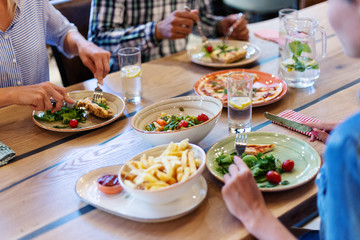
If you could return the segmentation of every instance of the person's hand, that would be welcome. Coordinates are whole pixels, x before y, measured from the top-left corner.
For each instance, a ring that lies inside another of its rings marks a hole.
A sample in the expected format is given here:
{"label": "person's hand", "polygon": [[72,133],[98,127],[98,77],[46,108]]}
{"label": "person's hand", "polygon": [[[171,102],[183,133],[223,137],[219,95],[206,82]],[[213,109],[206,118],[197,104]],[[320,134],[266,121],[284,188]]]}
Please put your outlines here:
{"label": "person's hand", "polygon": [[226,17],[217,24],[217,31],[222,35],[226,35],[228,32],[230,27],[234,24],[234,29],[230,37],[237,40],[248,40],[249,36],[249,32],[246,25],[248,23],[244,15],[241,17],[240,21],[236,22],[238,14],[233,14]]}
{"label": "person's hand", "polygon": [[180,39],[185,38],[192,32],[192,28],[195,22],[199,21],[198,10],[192,10],[190,12],[183,10],[178,10],[173,12],[167,17],[161,21],[156,24],[156,37],[158,40],[167,39]]}
{"label": "person's hand", "polygon": [[229,170],[229,174],[224,174],[224,180],[225,184],[222,189],[222,195],[227,207],[231,213],[233,215],[242,222],[248,231],[258,239],[290,239],[288,240],[296,239],[291,234],[271,213],[267,208],[263,197],[250,170],[240,157],[234,155],[234,160],[235,164],[230,165]]}
{"label": "person's hand", "polygon": [[88,67],[92,72],[94,74],[94,78],[98,80],[100,84],[103,84],[103,80],[108,73],[110,72],[110,68],[109,64],[111,53],[103,49],[88,41],[81,41],[78,45],[78,49],[79,55],[84,65]]}
{"label": "person's hand", "polygon": [[[43,82],[43,83],[26,86],[6,88],[7,92],[9,96],[8,102],[11,104],[24,105],[28,105],[34,110],[38,111],[51,110],[53,113],[61,109],[63,105],[63,101],[67,102],[72,104],[76,102],[68,96],[65,88],[61,87],[49,82]],[[55,106],[52,105],[51,98],[56,102]]]}
{"label": "person's hand", "polygon": [[336,122],[301,122],[301,124],[303,124],[312,128],[314,128],[313,129],[312,133],[311,131],[310,142],[314,142],[317,138],[321,141],[326,142],[330,132],[340,123]]}
{"label": "person's hand", "polygon": [[225,184],[222,190],[222,195],[227,207],[231,213],[233,215],[245,224],[246,223],[254,222],[254,217],[259,216],[259,212],[267,211],[267,209],[262,195],[249,168],[243,161],[240,157],[234,155],[234,160],[235,164],[230,165],[229,170],[229,174],[224,174],[224,180]]}

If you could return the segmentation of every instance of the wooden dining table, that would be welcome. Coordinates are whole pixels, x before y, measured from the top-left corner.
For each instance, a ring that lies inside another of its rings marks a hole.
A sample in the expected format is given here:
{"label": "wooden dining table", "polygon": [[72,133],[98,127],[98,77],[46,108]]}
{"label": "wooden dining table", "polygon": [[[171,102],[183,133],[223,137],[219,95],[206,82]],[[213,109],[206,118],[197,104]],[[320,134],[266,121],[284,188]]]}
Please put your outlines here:
{"label": "wooden dining table", "polygon": [[[173,55],[142,64],[143,90],[143,101],[139,104],[127,103],[123,115],[111,124],[92,130],[73,133],[55,132],[41,128],[33,123],[31,108],[24,106],[9,106],[0,109],[0,141],[7,145],[17,154],[13,161],[0,168],[0,239],[189,239],[248,239],[252,238],[241,222],[231,215],[222,199],[221,190],[223,183],[211,175],[206,168],[203,174],[209,189],[206,198],[195,210],[177,219],[159,223],[146,223],[129,220],[103,211],[82,201],[75,191],[75,183],[86,173],[98,168],[122,164],[129,159],[152,147],[132,130],[130,123],[133,116],[144,107],[161,100],[182,96],[194,95],[194,83],[205,75],[221,69],[206,67],[192,63],[184,51]],[[341,121],[359,110],[358,91],[360,84],[360,74],[359,61],[348,57],[344,54],[338,38],[327,20],[327,12],[328,4],[325,2],[299,11],[299,16],[318,19],[327,32],[327,56],[319,62],[321,73],[314,86],[302,89],[290,88],[281,100],[265,106],[253,108],[252,117],[252,131],[280,133],[307,141],[322,156],[326,145],[321,141],[310,142],[307,136],[272,123],[263,116],[265,111],[277,114],[288,109],[325,121]],[[317,190],[314,178],[305,184],[287,191],[263,193],[267,207],[288,228],[316,211],[316,198]],[[278,29],[278,18],[249,25],[250,35],[249,42],[259,47],[263,53],[257,61],[249,65],[241,67],[278,75],[280,58],[277,44],[255,37],[254,31],[264,29]],[[220,118],[213,130],[198,145],[206,150],[215,143],[229,135],[226,108],[224,108]],[[116,72],[108,75],[104,82],[103,91],[116,94],[116,89],[110,84],[120,80],[120,73]],[[93,90],[96,86],[96,80],[93,79],[68,87],[68,91],[83,90]]]}

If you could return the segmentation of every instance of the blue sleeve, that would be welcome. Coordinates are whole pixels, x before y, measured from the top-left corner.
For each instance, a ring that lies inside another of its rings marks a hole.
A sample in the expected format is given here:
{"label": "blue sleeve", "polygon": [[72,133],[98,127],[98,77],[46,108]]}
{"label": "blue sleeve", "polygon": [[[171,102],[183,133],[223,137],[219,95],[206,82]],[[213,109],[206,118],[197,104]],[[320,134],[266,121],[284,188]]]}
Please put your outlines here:
{"label": "blue sleeve", "polygon": [[326,176],[326,189],[323,193],[323,206],[319,210],[324,226],[323,232],[326,239],[360,239],[360,233],[360,166],[360,112],[337,127],[331,135],[328,141],[324,157],[325,161],[324,171],[323,172]]}

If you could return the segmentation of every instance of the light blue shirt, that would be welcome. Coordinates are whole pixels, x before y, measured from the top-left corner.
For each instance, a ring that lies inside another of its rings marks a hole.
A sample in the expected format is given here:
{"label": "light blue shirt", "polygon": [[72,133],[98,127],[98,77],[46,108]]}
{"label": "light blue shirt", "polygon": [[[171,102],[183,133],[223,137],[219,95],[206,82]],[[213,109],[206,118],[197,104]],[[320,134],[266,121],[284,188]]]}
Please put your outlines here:
{"label": "light blue shirt", "polygon": [[332,239],[336,240],[343,239],[360,239],[360,112],[345,121],[334,130],[328,140],[324,156],[324,163],[317,177],[316,182],[318,186],[318,208],[321,219],[320,239]]}
{"label": "light blue shirt", "polygon": [[64,40],[67,33],[72,30],[76,30],[76,27],[72,24],[64,17],[54,7],[49,4],[49,0],[16,0],[16,8],[13,21],[5,32],[0,31],[0,87],[6,87],[28,85],[49,81],[49,65],[46,44],[54,45],[64,54],[63,46]]}

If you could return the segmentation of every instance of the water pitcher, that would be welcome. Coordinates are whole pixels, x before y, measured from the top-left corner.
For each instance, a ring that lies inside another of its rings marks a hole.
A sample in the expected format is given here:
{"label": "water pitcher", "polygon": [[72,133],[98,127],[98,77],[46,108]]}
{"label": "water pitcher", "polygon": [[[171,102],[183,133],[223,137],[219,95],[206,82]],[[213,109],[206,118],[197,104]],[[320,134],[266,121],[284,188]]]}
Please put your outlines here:
{"label": "water pitcher", "polygon": [[315,81],[320,75],[320,71],[318,63],[318,56],[316,52],[316,41],[315,36],[317,32],[321,33],[322,50],[321,57],[325,57],[326,49],[326,32],[319,24],[317,20],[308,18],[299,18],[295,19],[285,19],[286,38],[285,47],[280,65],[280,74],[290,87],[301,88],[305,88],[314,85]]}

